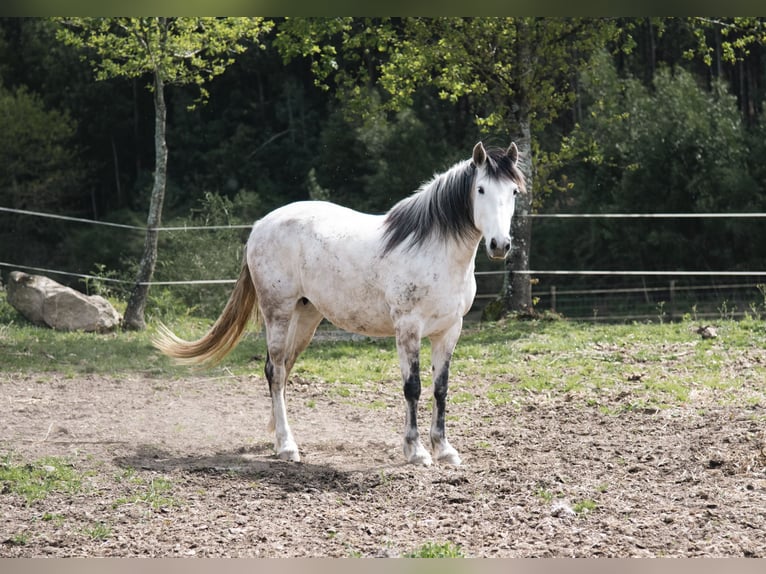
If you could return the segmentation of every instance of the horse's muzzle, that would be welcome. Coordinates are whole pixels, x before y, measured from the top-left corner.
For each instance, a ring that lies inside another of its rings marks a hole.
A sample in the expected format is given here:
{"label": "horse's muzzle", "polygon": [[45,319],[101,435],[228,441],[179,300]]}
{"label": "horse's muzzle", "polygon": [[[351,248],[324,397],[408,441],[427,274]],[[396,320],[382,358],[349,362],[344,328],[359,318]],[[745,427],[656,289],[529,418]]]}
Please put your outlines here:
{"label": "horse's muzzle", "polygon": [[510,251],[511,247],[511,243],[510,236],[499,240],[492,238],[487,246],[487,253],[489,258],[493,260],[505,260]]}

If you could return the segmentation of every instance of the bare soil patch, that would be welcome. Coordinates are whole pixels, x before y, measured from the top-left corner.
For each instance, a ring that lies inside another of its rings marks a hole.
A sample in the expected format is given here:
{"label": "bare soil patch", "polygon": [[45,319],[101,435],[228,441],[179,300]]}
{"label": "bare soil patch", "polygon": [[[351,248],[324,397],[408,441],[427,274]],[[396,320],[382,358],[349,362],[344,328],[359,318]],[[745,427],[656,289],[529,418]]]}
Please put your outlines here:
{"label": "bare soil patch", "polygon": [[[403,424],[403,402],[397,382],[374,383],[344,399],[316,383],[294,379],[288,389],[288,412],[304,461],[297,464],[275,460],[266,427],[269,410],[266,384],[261,377],[159,379],[137,375],[124,378],[10,373],[0,373],[0,455],[12,453],[16,460],[32,462],[46,456],[65,457],[83,477],[79,493],[55,493],[30,504],[13,492],[0,492],[0,556],[165,556],[292,557],[402,556],[429,542],[452,542],[472,557],[766,556],[766,406],[752,399],[764,390],[752,388],[741,404],[724,404],[711,394],[695,394],[686,404],[664,409],[619,409],[630,402],[630,388],[599,395],[531,393],[511,388],[505,401],[490,401],[480,389],[491,381],[476,382],[478,398],[448,405],[448,431],[465,464],[460,467],[417,468],[404,464],[399,439]],[[421,401],[421,426],[426,429],[430,418],[428,401]]]}

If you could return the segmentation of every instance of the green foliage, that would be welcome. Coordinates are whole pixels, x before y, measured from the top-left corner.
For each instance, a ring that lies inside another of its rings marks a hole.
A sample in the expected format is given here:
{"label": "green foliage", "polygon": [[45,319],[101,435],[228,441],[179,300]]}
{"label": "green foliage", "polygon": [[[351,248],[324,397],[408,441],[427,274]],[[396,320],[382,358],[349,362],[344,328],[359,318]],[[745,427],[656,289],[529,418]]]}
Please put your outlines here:
{"label": "green foliage", "polygon": [[[78,151],[73,142],[76,126],[68,114],[45,106],[41,98],[23,87],[8,90],[0,84],[0,195],[0,206],[36,211],[70,211],[77,203],[77,195],[84,180],[85,170],[80,163]],[[25,261],[36,264],[60,261],[63,255],[54,247],[65,235],[61,222],[8,214],[0,214],[0,261]]]}
{"label": "green foliage", "polygon": [[29,533],[25,532],[21,532],[13,535],[8,539],[8,543],[13,546],[25,546],[28,542],[30,537]]}
{"label": "green foliage", "polygon": [[[612,59],[602,52],[582,76],[581,85],[589,105],[589,113],[564,144],[577,150],[581,162],[567,173],[573,187],[567,210],[586,212],[646,213],[665,212],[753,211],[764,205],[757,186],[747,168],[749,154],[745,132],[738,113],[736,100],[722,83],[715,82],[711,90],[703,89],[691,73],[679,68],[660,68],[650,88],[634,77],[619,78]],[[556,249],[549,250],[549,265],[568,267],[573,255],[587,268],[676,269],[681,265],[689,269],[731,269],[732,251],[736,252],[736,264],[747,267],[747,261],[762,257],[763,250],[752,243],[753,222],[687,219],[683,220],[610,220],[545,224],[547,232],[539,234],[544,244],[554,233],[560,241],[564,236],[573,248],[556,259]]]}
{"label": "green foliage", "polygon": [[338,50],[333,44],[326,41],[329,37],[340,36],[344,42],[348,39],[354,22],[352,17],[334,18],[314,18],[288,17],[280,24],[275,37],[274,44],[287,62],[297,57],[308,57],[311,62],[311,69],[314,75],[316,84],[324,90],[329,90],[328,81],[331,75],[340,70],[337,60]]}
{"label": "green foliage", "polygon": [[154,180],[150,198],[145,242],[136,277],[136,287],[132,290],[123,319],[123,327],[127,329],[142,329],[146,327],[144,317],[148,288],[143,285],[152,279],[157,255],[157,236],[153,228],[161,223],[167,179],[167,140],[166,136],[167,110],[165,99],[165,86],[194,84],[199,90],[199,100],[205,101],[209,95],[205,85],[234,62],[233,55],[246,51],[246,40],[253,41],[263,32],[271,29],[271,22],[260,18],[181,18],[148,17],[144,18],[61,18],[56,20],[62,25],[56,36],[65,44],[93,52],[96,56],[89,62],[99,80],[123,77],[134,79],[147,74],[151,74],[155,116],[154,144],[155,154]]}
{"label": "green foliage", "polygon": [[247,18],[196,18],[184,17],[174,18],[154,17],[132,18],[81,18],[67,17],[56,19],[61,26],[56,36],[64,43],[86,51],[90,54],[89,62],[99,81],[116,77],[138,78],[148,73],[160,75],[163,84],[195,84],[199,89],[201,99],[205,100],[208,94],[205,84],[225,71],[226,67],[233,63],[233,55],[245,52],[249,42],[256,42],[261,34],[271,29],[272,22],[261,17]]}
{"label": "green foliage", "polygon": [[69,203],[83,174],[77,169],[76,152],[71,143],[76,127],[68,114],[45,107],[40,97],[22,87],[14,90],[7,90],[0,85],[0,164],[4,166],[0,174],[0,204],[30,210],[45,210],[57,205]]}
{"label": "green foliage", "polygon": [[554,493],[547,489],[543,488],[538,488],[537,495],[543,502],[548,503],[552,502],[554,498]]}
{"label": "green foliage", "polygon": [[396,201],[410,194],[437,172],[466,157],[474,142],[466,143],[456,140],[449,127],[450,110],[428,98],[423,98],[413,107],[389,115],[379,110],[370,114],[363,120],[349,118],[339,111],[329,118],[321,137],[321,149],[315,171],[317,184],[326,191],[330,200],[357,209],[379,213],[387,211]]}
{"label": "green foliage", "polygon": [[[184,230],[164,232],[161,240],[155,281],[215,280],[233,280],[238,277],[249,229],[234,229],[213,230]],[[157,287],[150,292],[149,313],[158,313],[160,317],[168,317],[175,313],[192,312],[201,316],[213,318],[219,315],[231,290],[231,283],[211,285],[179,285],[169,288]],[[186,219],[167,222],[169,227],[247,225],[253,221],[244,219],[247,214],[258,210],[258,198],[255,194],[240,192],[233,200],[208,192]]]}
{"label": "green foliage", "polygon": [[91,277],[83,279],[85,286],[85,293],[88,295],[98,295],[107,298],[115,297],[115,282],[111,281],[117,279],[117,272],[113,270],[108,269],[105,264],[95,264],[94,268],[91,273]]}
{"label": "green foliage", "polygon": [[740,61],[749,53],[751,47],[766,42],[766,26],[762,18],[754,17],[733,17],[725,18],[687,17],[686,22],[696,41],[696,45],[685,50],[684,57],[688,59],[701,58],[707,66],[713,65],[716,54],[725,62],[733,63]]}
{"label": "green foliage", "polygon": [[[489,17],[467,18],[445,17],[435,18],[412,17],[399,20],[338,18],[326,19],[291,18],[280,24],[274,43],[287,60],[301,56],[309,58],[317,83],[327,89],[332,82],[345,104],[365,117],[381,105],[388,110],[401,110],[413,105],[417,92],[426,85],[432,87],[440,98],[455,104],[464,99],[469,100],[477,122],[485,131],[499,133],[505,138],[516,129],[512,125],[526,115],[540,126],[546,125],[574,100],[574,92],[570,85],[573,70],[583,65],[591,52],[619,34],[611,20],[576,18],[503,18]],[[386,97],[376,102],[374,92],[365,89],[374,79]]]}

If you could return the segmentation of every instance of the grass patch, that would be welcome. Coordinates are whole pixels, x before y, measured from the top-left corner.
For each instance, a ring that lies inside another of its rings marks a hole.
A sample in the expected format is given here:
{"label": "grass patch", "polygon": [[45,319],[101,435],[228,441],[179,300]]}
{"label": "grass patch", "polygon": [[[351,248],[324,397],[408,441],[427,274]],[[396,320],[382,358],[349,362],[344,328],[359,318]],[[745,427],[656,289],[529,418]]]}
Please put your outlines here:
{"label": "grass patch", "polygon": [[45,522],[49,522],[57,526],[63,525],[65,518],[63,515],[55,513],[46,512],[42,515],[41,520]]}
{"label": "grass patch", "polygon": [[509,383],[493,383],[490,387],[486,394],[487,398],[493,406],[498,406],[506,404],[512,401],[512,394],[513,386]]}
{"label": "grass patch", "polygon": [[11,454],[6,454],[0,461],[0,491],[13,493],[23,497],[28,505],[44,498],[51,492],[75,493],[80,491],[82,482],[81,476],[70,464],[63,460],[55,457],[46,457],[32,463],[17,462]]}
{"label": "grass patch", "polygon": [[[299,359],[293,371],[296,376],[337,384],[362,385],[368,382],[400,378],[397,355],[394,340],[390,338],[378,339],[349,340],[337,341],[314,341]],[[426,365],[423,355],[420,362]]]}
{"label": "grass patch", "polygon": [[155,510],[181,505],[171,494],[173,487],[171,481],[163,477],[156,477],[147,482],[146,480],[138,476],[132,471],[128,470],[123,475],[123,480],[127,481],[130,485],[135,485],[139,488],[139,492],[134,493],[129,496],[120,498],[116,500],[112,503],[112,507],[116,508],[122,505],[129,504],[146,504]]}
{"label": "grass patch", "polygon": [[414,551],[403,556],[406,558],[464,558],[465,556],[460,546],[449,542],[441,543],[431,542],[427,542]]}
{"label": "grass patch", "polygon": [[550,503],[554,498],[554,493],[547,489],[543,488],[539,488],[536,494],[542,501],[546,503]]}
{"label": "grass patch", "polygon": [[99,522],[87,527],[83,531],[83,533],[90,538],[94,540],[104,541],[108,539],[112,535],[112,531],[111,527],[103,523]]}
{"label": "grass patch", "polygon": [[572,507],[573,511],[578,515],[585,515],[596,510],[598,506],[596,502],[590,499],[580,501],[576,502]]}
{"label": "grass patch", "polygon": [[[757,402],[763,395],[758,383],[766,378],[766,363],[762,354],[766,344],[766,323],[749,317],[740,321],[724,320],[714,321],[719,337],[704,341],[695,331],[698,324],[690,319],[676,323],[591,324],[568,321],[508,321],[466,326],[452,358],[450,403],[455,405],[485,399],[494,405],[507,405],[522,396],[568,394],[579,398],[583,408],[597,408],[610,413],[659,408],[688,403],[694,392],[714,392],[721,400],[737,401],[746,385],[749,400]],[[174,363],[151,346],[152,326],[145,332],[121,332],[105,335],[86,333],[62,333],[28,324],[5,302],[5,294],[0,291],[0,317],[6,321],[0,329],[0,347],[6,372],[32,372],[42,381],[46,371],[76,380],[83,373],[121,376],[135,372],[159,378],[186,377],[193,373],[209,376],[239,376],[262,375],[266,352],[264,334],[250,331],[221,365],[197,371]],[[385,384],[397,389],[401,384],[396,347],[393,338],[361,338],[334,340],[317,338],[299,358],[292,376],[325,384],[329,394],[352,401],[359,392]],[[191,340],[203,334],[213,321],[181,316],[167,322],[180,336]],[[424,388],[431,384],[429,341],[424,339],[420,360]],[[630,400],[613,398],[624,391]],[[383,408],[384,404],[375,402],[369,408]]]}
{"label": "grass patch", "polygon": [[30,534],[26,532],[20,532],[12,535],[6,542],[12,546],[24,546],[28,543],[30,538]]}
{"label": "grass patch", "polygon": [[465,391],[459,391],[451,393],[449,401],[453,404],[461,404],[470,403],[476,400],[476,397],[473,393]]}

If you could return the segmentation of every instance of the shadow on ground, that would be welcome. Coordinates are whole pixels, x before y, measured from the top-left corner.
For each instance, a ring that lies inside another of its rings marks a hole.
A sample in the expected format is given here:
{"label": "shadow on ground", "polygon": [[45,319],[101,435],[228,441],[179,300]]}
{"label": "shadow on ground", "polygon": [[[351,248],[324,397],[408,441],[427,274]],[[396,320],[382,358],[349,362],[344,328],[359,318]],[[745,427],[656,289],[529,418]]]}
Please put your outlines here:
{"label": "shadow on ground", "polygon": [[116,457],[113,461],[116,466],[126,469],[203,474],[210,476],[225,475],[229,477],[240,477],[244,480],[270,484],[289,492],[304,491],[308,488],[323,491],[334,491],[345,492],[351,489],[357,490],[360,486],[360,474],[364,476],[363,482],[369,482],[368,487],[374,488],[380,480],[380,468],[348,471],[338,469],[332,465],[301,462],[288,462],[277,459],[270,444],[265,443],[207,455],[174,455],[154,445],[139,445],[133,455]]}

